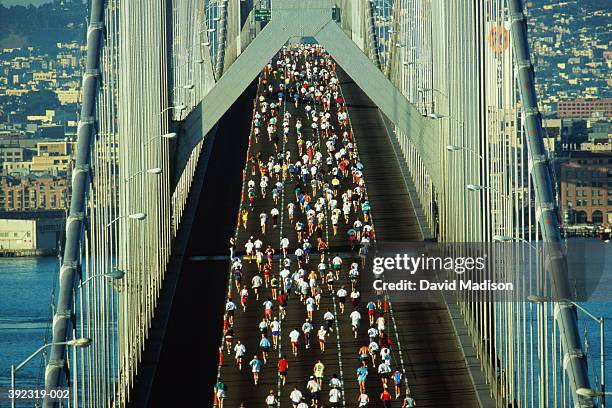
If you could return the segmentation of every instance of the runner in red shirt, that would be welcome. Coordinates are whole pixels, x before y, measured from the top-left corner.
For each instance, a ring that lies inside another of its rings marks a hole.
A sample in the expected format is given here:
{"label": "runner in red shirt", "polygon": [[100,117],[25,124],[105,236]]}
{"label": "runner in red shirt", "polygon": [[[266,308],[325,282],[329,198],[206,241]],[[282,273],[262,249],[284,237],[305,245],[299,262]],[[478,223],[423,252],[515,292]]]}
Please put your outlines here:
{"label": "runner in red shirt", "polygon": [[288,300],[288,294],[283,291],[281,291],[278,296],[277,300],[279,304],[279,311],[281,318],[285,318],[285,310],[287,306]]}
{"label": "runner in red shirt", "polygon": [[384,388],[383,392],[381,393],[380,398],[383,403],[383,407],[386,408],[391,408],[391,401],[392,397],[387,388]]}
{"label": "runner in red shirt", "polygon": [[278,361],[278,372],[280,377],[282,381],[283,386],[285,385],[288,367],[289,365],[286,355],[282,355],[284,356]]}

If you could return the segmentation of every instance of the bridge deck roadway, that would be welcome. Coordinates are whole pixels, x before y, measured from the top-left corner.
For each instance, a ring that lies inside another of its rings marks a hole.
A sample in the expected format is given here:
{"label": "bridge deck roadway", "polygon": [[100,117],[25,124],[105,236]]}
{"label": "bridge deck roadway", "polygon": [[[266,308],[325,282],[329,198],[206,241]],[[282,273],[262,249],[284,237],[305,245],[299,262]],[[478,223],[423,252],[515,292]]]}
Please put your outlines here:
{"label": "bridge deck roadway", "polygon": [[[272,389],[279,399],[281,406],[290,406],[289,395],[295,385],[306,395],[306,383],[318,358],[326,365],[322,401],[327,407],[329,387],[327,383],[334,372],[343,380],[344,406],[356,406],[358,391],[356,376],[358,347],[368,344],[366,303],[371,299],[362,299],[359,308],[363,317],[361,329],[357,339],[353,338],[349,316],[350,304],[343,316],[335,305],[336,297],[324,292],[319,310],[314,312],[314,322],[316,329],[323,321],[323,313],[329,309],[337,315],[338,331],[329,334],[326,353],[321,354],[315,343],[310,349],[304,349],[302,341],[298,357],[292,355],[288,333],[294,328],[300,328],[306,316],[305,308],[295,296],[290,299],[286,317],[282,321],[282,334],[279,350],[271,349],[269,361],[262,370],[259,385],[254,386],[248,363],[256,352],[261,359],[257,326],[263,315],[262,301],[270,294],[270,289],[264,289],[258,303],[251,292],[246,312],[236,310],[235,339],[245,344],[247,351],[243,368],[240,372],[234,363],[234,353],[225,353],[220,374],[228,389],[225,407],[238,407],[242,401],[249,407],[263,406],[266,395]],[[444,304],[407,303],[393,305],[393,317],[396,324],[387,316],[390,335],[393,341],[393,367],[403,365],[407,382],[420,407],[476,407],[478,404]],[[421,236],[397,162],[397,157],[377,109],[372,103],[347,76],[340,74],[359,153],[365,165],[365,179],[378,241],[401,241],[420,240]],[[269,228],[265,236],[259,232],[259,214],[264,211],[269,214],[274,205],[270,192],[266,198],[257,197],[254,210],[250,214],[247,229],[239,228],[237,238],[239,252],[250,236],[261,238],[265,246],[269,243],[278,249],[281,235],[287,235],[295,244],[296,234],[287,217],[286,203],[296,200],[293,193],[294,183],[286,182],[284,196],[277,208],[283,209],[278,229]],[[339,234],[334,238],[328,216],[326,232],[329,236],[330,254],[341,252],[344,259],[343,269],[334,291],[343,285],[350,291],[350,283],[347,278],[347,268],[354,258],[348,247],[345,232],[347,228],[341,220]],[[371,365],[366,387],[373,406],[378,406],[381,387],[376,370]],[[285,103],[280,112],[289,111],[292,115],[291,124],[300,116],[304,126],[305,138],[316,137],[308,127],[309,121],[305,119],[303,105],[297,109],[291,104]],[[260,152],[265,159],[275,151],[265,135],[261,135],[259,143],[251,145],[248,155]],[[280,385],[275,364],[283,354],[289,359],[289,375],[285,386]],[[243,282],[249,283],[256,270],[254,264],[245,263]],[[296,138],[290,138],[284,148],[292,151],[293,158],[297,153]],[[246,180],[259,178],[252,176],[248,162],[245,170]],[[316,269],[318,254],[309,263],[310,269]],[[280,271],[279,260],[274,260],[273,274]],[[245,183],[242,206],[246,207],[247,188]],[[304,215],[296,209],[296,218],[306,222]],[[401,407],[401,400],[393,400],[392,407]],[[233,287],[233,299],[238,304],[238,297]],[[343,182],[343,187],[349,187],[348,182]],[[335,108],[331,116],[335,118]]]}
{"label": "bridge deck roadway", "polygon": [[[148,406],[185,406],[198,400],[212,406],[212,389],[217,373],[217,349],[220,344],[223,297],[228,288],[229,264],[217,259],[222,254],[237,214],[239,176],[236,166],[242,166],[247,156],[260,151],[265,160],[274,150],[263,129],[259,144],[252,144],[246,153],[244,123],[250,116],[249,105],[242,101],[240,106],[241,112],[222,124],[207,172],[175,296],[155,375]],[[337,315],[337,325],[327,339],[327,352],[321,355],[314,338],[311,349],[305,349],[302,338],[298,357],[292,356],[288,333],[294,328],[300,328],[306,316],[305,306],[293,294],[283,321],[279,350],[271,349],[269,362],[262,369],[259,385],[254,387],[248,363],[256,352],[261,359],[257,326],[263,315],[262,301],[272,292],[264,288],[259,302],[251,292],[245,313],[238,307],[235,319],[235,341],[239,340],[246,345],[245,367],[240,371],[235,364],[234,353],[225,353],[219,374],[228,387],[224,408],[238,408],[243,401],[248,408],[265,406],[264,399],[270,389],[280,398],[280,407],[290,407],[289,395],[294,385],[307,395],[305,386],[318,357],[326,365],[322,399],[324,406],[328,407],[329,380],[335,372],[343,381],[344,402],[340,407],[355,407],[358,394],[356,376],[358,347],[368,344],[366,303],[370,299],[362,299],[358,307],[363,317],[357,340],[353,338],[349,316],[351,306],[348,298],[346,313],[340,314],[335,297],[324,291],[319,310],[314,313],[315,328],[322,324],[324,313],[328,308]],[[393,303],[392,316],[387,315],[387,326],[392,342],[392,367],[400,366],[419,407],[477,407],[478,403],[444,304]],[[348,106],[358,152],[365,165],[364,175],[378,242],[420,240],[421,236],[397,162],[397,157],[377,109],[356,85],[340,71],[342,89]],[[294,249],[296,234],[288,219],[286,204],[296,200],[293,191],[294,183],[287,182],[282,200],[278,207],[281,212],[278,228],[271,228],[271,221],[265,236],[259,232],[259,214],[264,211],[269,214],[274,205],[269,188],[265,200],[258,194],[254,210],[250,212],[247,230],[238,228],[238,251],[244,251],[244,244],[250,236],[261,237],[265,247],[269,242],[278,250],[281,234],[288,236]],[[339,253],[344,260],[340,281],[334,283],[334,291],[343,285],[350,291],[346,268],[354,258],[347,244],[345,223],[341,216],[339,234],[334,238],[328,213],[325,231],[332,254]],[[380,406],[381,384],[375,369],[370,365],[366,388],[373,406]],[[306,140],[318,137],[311,133],[301,104],[297,110],[292,104],[284,104],[280,112],[290,111],[292,128],[298,116],[302,118]],[[279,385],[276,366],[280,355],[286,355],[290,363],[286,386]],[[245,263],[243,281],[249,285],[256,269],[255,264]],[[295,136],[283,148],[292,150],[292,157],[298,156]],[[259,177],[252,176],[250,165],[246,162],[245,173],[247,181],[252,177],[259,183]],[[309,268],[316,269],[319,256],[311,257]],[[273,274],[280,271],[279,259],[274,259]],[[305,217],[297,208],[295,217],[305,222]],[[392,407],[401,407],[401,400],[393,399]],[[239,305],[238,297],[232,283],[234,301]],[[243,201],[247,198],[246,182],[242,192]],[[197,260],[199,255],[214,256]],[[139,401],[133,401],[133,406],[139,406]],[[331,115],[335,120],[335,107]]]}
{"label": "bridge deck roadway", "polygon": [[[441,303],[396,303],[393,309],[407,374],[407,380],[419,407],[475,407],[479,406],[470,377],[445,305]],[[395,150],[390,141],[391,135],[387,132],[378,109],[372,102],[346,74],[340,72],[341,83],[348,107],[361,158],[365,164],[365,176],[378,243],[414,241],[422,238],[406,187],[402,179],[399,160],[403,160],[402,153]]]}

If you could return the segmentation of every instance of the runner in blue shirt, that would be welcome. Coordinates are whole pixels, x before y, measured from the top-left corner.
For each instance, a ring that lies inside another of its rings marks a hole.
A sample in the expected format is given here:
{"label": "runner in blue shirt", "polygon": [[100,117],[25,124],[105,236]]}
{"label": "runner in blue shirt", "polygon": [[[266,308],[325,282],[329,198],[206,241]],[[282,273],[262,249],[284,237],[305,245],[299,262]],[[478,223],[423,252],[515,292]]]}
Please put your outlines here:
{"label": "runner in blue shirt", "polygon": [[365,393],[365,381],[367,377],[368,373],[368,370],[367,365],[365,361],[362,361],[362,365],[357,369],[357,379],[359,386],[360,393]]}
{"label": "runner in blue shirt", "polygon": [[268,355],[271,345],[270,341],[269,340],[265,334],[260,341],[260,347],[261,347],[264,364],[267,363]]}
{"label": "runner in blue shirt", "polygon": [[395,395],[396,393],[395,399],[399,398],[401,391],[401,386],[403,375],[402,371],[401,371],[400,367],[396,367],[396,370],[393,372],[392,377],[393,380],[395,385]]}
{"label": "runner in blue shirt", "polygon": [[251,365],[253,376],[255,386],[256,384],[257,386],[258,382],[259,373],[261,370],[262,363],[261,362],[258,358],[256,354],[253,359],[249,362],[250,367]]}

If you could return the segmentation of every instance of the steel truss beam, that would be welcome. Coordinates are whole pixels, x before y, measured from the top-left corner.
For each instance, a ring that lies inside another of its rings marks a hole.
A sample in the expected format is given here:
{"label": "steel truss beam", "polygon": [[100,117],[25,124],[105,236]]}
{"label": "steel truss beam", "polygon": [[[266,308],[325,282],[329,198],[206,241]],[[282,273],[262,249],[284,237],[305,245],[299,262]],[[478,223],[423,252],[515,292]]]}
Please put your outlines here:
{"label": "steel truss beam", "polygon": [[388,118],[402,131],[409,136],[419,152],[435,185],[439,185],[441,180],[439,176],[440,146],[437,124],[435,120],[422,116],[344,32],[332,18],[333,1],[328,0],[274,0],[271,21],[249,45],[224,74],[201,102],[200,109],[196,109],[194,114],[201,115],[202,125],[198,132],[187,132],[179,138],[175,165],[177,177],[180,175],[194,147],[201,141],[246,88],[261,71],[262,67],[288,42],[306,37],[313,37],[324,47]]}

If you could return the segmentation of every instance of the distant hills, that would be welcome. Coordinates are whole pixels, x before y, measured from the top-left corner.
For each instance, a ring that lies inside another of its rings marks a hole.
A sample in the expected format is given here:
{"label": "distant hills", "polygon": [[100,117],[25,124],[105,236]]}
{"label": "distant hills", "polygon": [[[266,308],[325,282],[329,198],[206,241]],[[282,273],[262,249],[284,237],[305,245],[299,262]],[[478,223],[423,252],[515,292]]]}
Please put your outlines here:
{"label": "distant hills", "polygon": [[87,9],[85,4],[78,0],[68,1],[57,1],[37,6],[16,6],[6,7],[0,3],[0,48],[35,47],[51,51],[55,48],[56,42],[84,41],[85,35],[85,26]]}

